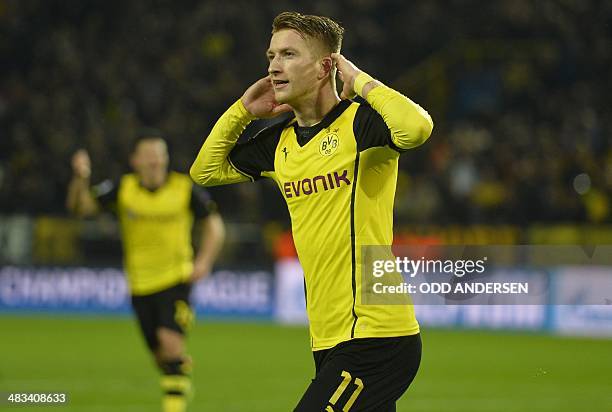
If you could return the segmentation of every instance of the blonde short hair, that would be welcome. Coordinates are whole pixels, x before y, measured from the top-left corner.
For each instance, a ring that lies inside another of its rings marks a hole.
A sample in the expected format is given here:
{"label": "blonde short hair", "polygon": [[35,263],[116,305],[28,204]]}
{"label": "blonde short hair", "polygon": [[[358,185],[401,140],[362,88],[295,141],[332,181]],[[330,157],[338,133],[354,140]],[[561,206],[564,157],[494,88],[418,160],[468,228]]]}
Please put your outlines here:
{"label": "blonde short hair", "polygon": [[284,29],[291,29],[296,31],[304,38],[309,37],[319,40],[328,53],[339,53],[340,51],[344,32],[344,28],[339,24],[328,17],[312,15],[305,15],[295,12],[283,12],[274,18],[272,29],[272,34]]}

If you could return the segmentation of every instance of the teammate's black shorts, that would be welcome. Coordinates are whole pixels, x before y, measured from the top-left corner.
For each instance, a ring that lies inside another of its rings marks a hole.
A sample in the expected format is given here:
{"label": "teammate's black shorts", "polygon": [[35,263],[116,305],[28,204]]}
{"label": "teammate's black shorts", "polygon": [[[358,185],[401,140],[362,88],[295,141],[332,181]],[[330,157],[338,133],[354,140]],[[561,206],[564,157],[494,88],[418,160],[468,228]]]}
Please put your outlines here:
{"label": "teammate's black shorts", "polygon": [[142,332],[149,348],[153,351],[157,349],[159,344],[156,332],[158,328],[163,327],[173,330],[182,334],[187,332],[193,321],[193,313],[190,306],[190,300],[191,284],[181,283],[167,289],[148,295],[131,296],[132,306],[136,314]]}
{"label": "teammate's black shorts", "polygon": [[331,349],[313,352],[317,374],[293,412],[394,412],[396,402],[407,389],[416,375],[421,359],[421,341],[420,334],[415,335],[389,338],[372,338],[356,339],[341,343]]}

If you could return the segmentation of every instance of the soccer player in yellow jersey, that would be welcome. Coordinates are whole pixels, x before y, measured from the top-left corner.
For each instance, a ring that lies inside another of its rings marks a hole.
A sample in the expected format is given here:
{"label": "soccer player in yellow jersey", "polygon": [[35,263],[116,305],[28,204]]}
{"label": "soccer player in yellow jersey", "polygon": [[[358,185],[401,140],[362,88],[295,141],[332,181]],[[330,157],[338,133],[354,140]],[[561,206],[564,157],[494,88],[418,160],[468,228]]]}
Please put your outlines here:
{"label": "soccer player in yellow jersey", "polygon": [[[102,207],[111,208],[120,220],[124,252],[124,261],[134,309],[146,342],[162,374],[161,383],[163,393],[163,412],[185,412],[191,385],[190,376],[191,360],[185,353],[184,337],[193,319],[189,298],[192,284],[209,273],[224,240],[224,224],[207,192],[193,184],[189,176],[168,171],[168,152],[165,140],[157,134],[146,134],[135,141],[130,160],[134,173],[123,175],[117,185],[108,181],[90,189],[90,160],[86,150],[77,151],[72,159],[73,177],[69,187],[67,205],[72,212],[81,216],[95,215]],[[194,219],[202,219],[202,235],[200,247],[194,259],[191,241],[191,235]]]}
{"label": "soccer player in yellow jersey", "polygon": [[[267,56],[269,61],[268,76],[254,83],[219,119],[203,145],[190,171],[192,178],[199,184],[208,186],[251,181],[267,176],[276,182],[288,205],[296,248],[304,271],[307,309],[316,374],[295,410],[300,412],[359,411],[384,412],[395,411],[396,401],[407,389],[417,372],[421,355],[419,327],[411,304],[387,305],[362,303],[361,247],[365,245],[392,245],[393,206],[400,152],[423,144],[432,133],[433,123],[427,112],[403,95],[369,76],[339,53],[344,29],[330,18],[286,12],[275,17]],[[290,111],[294,116],[264,130],[244,144],[235,144],[245,128],[253,119],[270,117]],[[336,91],[336,69],[344,84],[340,98]],[[357,93],[368,103],[360,104],[349,100]]]}

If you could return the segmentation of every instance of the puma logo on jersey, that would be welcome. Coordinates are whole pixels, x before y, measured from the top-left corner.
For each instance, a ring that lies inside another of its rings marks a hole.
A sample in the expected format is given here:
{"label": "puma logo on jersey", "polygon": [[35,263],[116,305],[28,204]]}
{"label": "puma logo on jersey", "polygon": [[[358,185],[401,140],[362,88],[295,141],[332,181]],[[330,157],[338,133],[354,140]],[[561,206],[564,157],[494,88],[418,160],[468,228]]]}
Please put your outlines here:
{"label": "puma logo on jersey", "polygon": [[349,171],[344,169],[340,175],[338,172],[328,173],[325,175],[319,175],[312,178],[306,178],[298,181],[286,182],[283,185],[284,193],[287,198],[298,197],[302,195],[309,195],[323,191],[339,188],[343,182],[349,187],[351,183],[347,176]]}

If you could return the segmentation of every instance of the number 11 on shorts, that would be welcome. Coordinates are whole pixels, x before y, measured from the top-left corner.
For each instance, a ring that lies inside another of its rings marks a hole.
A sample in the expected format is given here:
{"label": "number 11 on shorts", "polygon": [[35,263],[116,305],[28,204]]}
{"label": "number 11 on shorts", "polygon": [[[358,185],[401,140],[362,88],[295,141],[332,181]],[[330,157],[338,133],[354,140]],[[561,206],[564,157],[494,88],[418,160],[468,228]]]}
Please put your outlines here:
{"label": "number 11 on shorts", "polygon": [[[329,400],[329,403],[334,406],[341,396],[345,391],[353,379],[350,373],[346,371],[342,371],[341,376],[343,379],[339,386]],[[351,396],[342,409],[342,412],[348,412],[351,408],[364,387],[362,380],[356,377],[354,381],[356,387]],[[325,410],[327,412],[335,412],[332,406],[327,406]]]}

